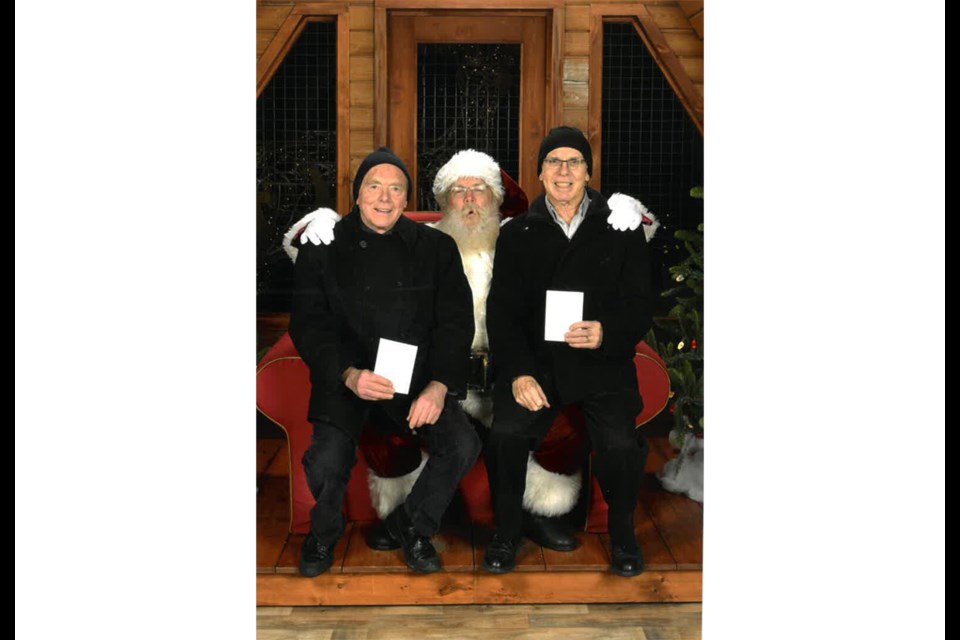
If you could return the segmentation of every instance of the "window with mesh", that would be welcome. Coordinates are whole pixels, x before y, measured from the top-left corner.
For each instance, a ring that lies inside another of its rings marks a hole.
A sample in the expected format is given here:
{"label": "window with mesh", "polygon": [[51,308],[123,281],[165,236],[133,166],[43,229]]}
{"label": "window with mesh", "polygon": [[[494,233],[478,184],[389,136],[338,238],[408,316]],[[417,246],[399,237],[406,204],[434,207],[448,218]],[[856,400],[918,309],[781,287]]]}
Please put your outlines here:
{"label": "window with mesh", "polygon": [[416,209],[421,210],[439,210],[431,191],[436,172],[458,151],[471,148],[488,153],[497,160],[503,170],[516,179],[519,172],[520,44],[418,44],[417,159],[418,183]]}
{"label": "window with mesh", "polygon": [[695,229],[703,219],[702,200],[689,196],[691,187],[703,185],[703,139],[632,24],[620,22],[606,22],[603,27],[602,124],[602,189],[606,195],[621,192],[638,198],[656,215],[663,225],[652,243],[655,265],[662,287],[669,283],[668,267],[686,258],[686,252],[672,236],[676,229]]}
{"label": "window with mesh", "polygon": [[336,22],[322,21],[308,24],[257,100],[256,182],[257,186],[257,311],[289,311],[293,282],[293,266],[282,248],[282,235],[299,217],[320,207],[336,208]]}

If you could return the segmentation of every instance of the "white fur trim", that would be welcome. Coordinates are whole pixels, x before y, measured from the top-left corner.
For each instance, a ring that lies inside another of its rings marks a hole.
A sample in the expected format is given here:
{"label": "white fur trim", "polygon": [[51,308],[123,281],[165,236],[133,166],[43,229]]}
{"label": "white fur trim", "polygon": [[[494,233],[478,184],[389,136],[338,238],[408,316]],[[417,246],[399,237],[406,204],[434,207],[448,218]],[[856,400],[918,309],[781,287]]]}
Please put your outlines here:
{"label": "white fur trim", "polygon": [[284,250],[290,258],[292,262],[296,262],[299,249],[293,245],[293,240],[297,238],[302,230],[314,219],[321,214],[322,209],[317,210],[307,214],[293,224],[289,230],[284,234],[282,244]]}
{"label": "white fur trim", "polygon": [[386,478],[378,476],[368,469],[368,484],[372,505],[381,521],[406,499],[423,470],[429,456],[426,452],[421,452],[422,460],[417,469],[405,475],[394,478]]}
{"label": "white fur trim", "polygon": [[658,476],[663,487],[671,492],[684,493],[693,500],[703,503],[703,476],[704,454],[703,440],[689,433],[685,438],[683,446],[678,456],[666,462]]}
{"label": "white fur trim", "polygon": [[499,165],[492,157],[485,153],[471,149],[458,151],[437,173],[433,185],[433,193],[435,197],[446,192],[458,179],[465,177],[474,177],[482,180],[503,199],[504,193]]}
{"label": "white fur trim", "polygon": [[575,506],[581,486],[581,476],[579,472],[569,475],[565,475],[548,471],[539,464],[531,453],[528,459],[525,492],[523,498],[523,507],[531,513],[542,516],[549,517],[561,515],[568,512]]}
{"label": "white fur trim", "polygon": [[655,235],[661,224],[652,212],[647,211],[643,216],[645,218],[651,220],[648,225],[645,221],[642,225],[644,234],[647,241],[650,242]]}
{"label": "white fur trim", "polygon": [[490,250],[462,255],[463,267],[471,289],[473,297],[475,328],[475,333],[472,345],[472,349],[485,348],[489,346],[486,327],[486,306],[492,275],[494,251]]}

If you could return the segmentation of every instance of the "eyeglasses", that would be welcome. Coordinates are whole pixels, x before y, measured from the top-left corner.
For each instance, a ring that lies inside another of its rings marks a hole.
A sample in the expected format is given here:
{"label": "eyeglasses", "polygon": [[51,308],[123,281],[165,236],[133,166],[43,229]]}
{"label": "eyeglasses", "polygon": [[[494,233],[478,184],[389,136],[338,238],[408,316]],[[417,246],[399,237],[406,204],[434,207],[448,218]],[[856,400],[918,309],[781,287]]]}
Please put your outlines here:
{"label": "eyeglasses", "polygon": [[451,195],[460,196],[464,196],[469,191],[475,197],[479,196],[485,193],[487,189],[487,185],[476,185],[469,187],[465,187],[457,185],[450,187],[449,192]]}
{"label": "eyeglasses", "polygon": [[543,164],[547,167],[553,170],[559,169],[563,163],[566,163],[571,170],[575,170],[586,165],[585,159],[581,158],[562,159],[550,156],[543,160]]}

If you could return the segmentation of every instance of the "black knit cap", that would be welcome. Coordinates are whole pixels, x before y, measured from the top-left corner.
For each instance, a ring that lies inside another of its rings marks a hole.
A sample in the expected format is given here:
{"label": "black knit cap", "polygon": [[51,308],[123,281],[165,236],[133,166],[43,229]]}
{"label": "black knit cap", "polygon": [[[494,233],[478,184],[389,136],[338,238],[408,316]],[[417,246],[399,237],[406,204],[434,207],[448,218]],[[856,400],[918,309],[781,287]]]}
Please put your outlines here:
{"label": "black knit cap", "polygon": [[390,164],[396,166],[403,172],[407,180],[407,192],[408,198],[412,187],[412,181],[409,173],[406,167],[400,158],[393,153],[388,147],[383,146],[371,153],[363,160],[356,173],[353,184],[353,197],[355,201],[359,196],[360,187],[365,176],[373,167],[382,164]]}
{"label": "black knit cap", "polygon": [[552,150],[563,147],[568,147],[580,151],[586,163],[587,173],[592,175],[592,152],[589,144],[584,134],[578,128],[567,126],[559,126],[551,129],[540,145],[537,162],[538,174],[542,173],[542,165],[544,160]]}

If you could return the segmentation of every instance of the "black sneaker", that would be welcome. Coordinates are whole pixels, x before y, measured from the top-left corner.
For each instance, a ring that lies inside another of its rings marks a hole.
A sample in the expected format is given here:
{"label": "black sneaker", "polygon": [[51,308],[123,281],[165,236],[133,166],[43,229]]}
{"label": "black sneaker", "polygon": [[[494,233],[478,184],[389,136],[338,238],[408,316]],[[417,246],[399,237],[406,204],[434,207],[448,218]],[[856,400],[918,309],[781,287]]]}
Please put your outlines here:
{"label": "black sneaker", "polygon": [[438,555],[429,538],[418,534],[415,530],[402,504],[388,515],[384,522],[387,531],[394,539],[399,540],[405,562],[410,569],[417,573],[432,573],[441,570],[441,563]]}
{"label": "black sneaker", "polygon": [[329,570],[333,562],[333,552],[335,544],[327,545],[320,543],[318,539],[311,530],[307,536],[302,547],[299,568],[300,574],[305,577],[315,577]]}
{"label": "black sneaker", "polygon": [[507,573],[514,570],[516,565],[516,557],[519,546],[519,540],[509,540],[500,538],[497,534],[495,534],[484,555],[482,566],[485,570],[491,573],[500,574]]}

